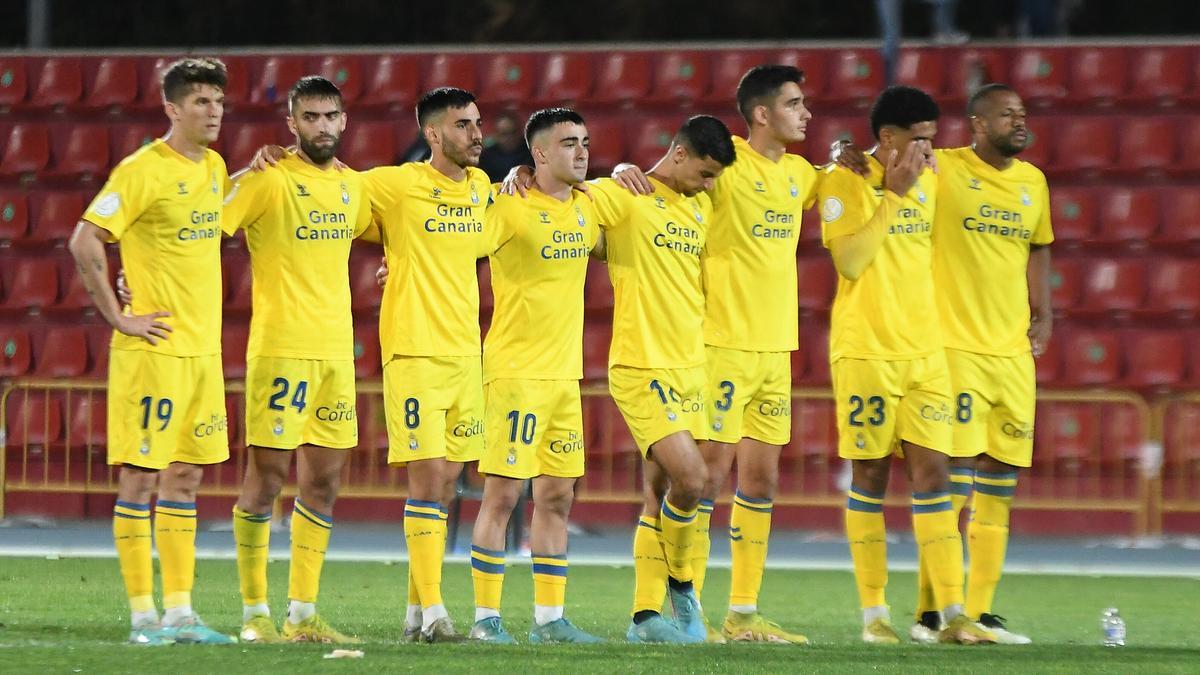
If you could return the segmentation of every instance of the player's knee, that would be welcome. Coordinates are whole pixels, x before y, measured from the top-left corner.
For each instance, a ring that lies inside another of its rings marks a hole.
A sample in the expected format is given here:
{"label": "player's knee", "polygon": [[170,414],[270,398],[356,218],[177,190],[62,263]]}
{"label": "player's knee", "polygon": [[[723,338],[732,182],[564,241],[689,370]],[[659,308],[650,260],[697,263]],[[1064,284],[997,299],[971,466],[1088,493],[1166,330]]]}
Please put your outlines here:
{"label": "player's knee", "polygon": [[937,453],[927,453],[928,457],[912,467],[912,487],[914,492],[938,492],[947,490],[949,485],[948,473],[949,465],[944,455]]}
{"label": "player's knee", "polygon": [[707,471],[701,464],[699,469],[694,472],[690,472],[680,476],[672,478],[670,491],[674,498],[671,502],[680,501],[680,506],[698,503],[702,497],[707,480]]}
{"label": "player's knee", "polygon": [[738,490],[747,497],[763,499],[773,499],[778,486],[778,472],[762,468],[745,472],[744,476],[739,470],[738,483]]}
{"label": "player's knee", "polygon": [[320,509],[322,506],[327,509],[331,508],[333,503],[336,499],[340,482],[340,474],[313,476],[305,484],[300,486],[303,501],[315,508]]}
{"label": "player's knee", "polygon": [[552,491],[546,491],[538,495],[536,504],[536,508],[545,510],[546,512],[565,519],[569,513],[573,502],[573,490],[569,489],[559,489]]}
{"label": "player's knee", "polygon": [[886,492],[890,470],[890,461],[876,461],[855,461],[852,468],[853,472],[852,482],[855,487],[876,494]]}

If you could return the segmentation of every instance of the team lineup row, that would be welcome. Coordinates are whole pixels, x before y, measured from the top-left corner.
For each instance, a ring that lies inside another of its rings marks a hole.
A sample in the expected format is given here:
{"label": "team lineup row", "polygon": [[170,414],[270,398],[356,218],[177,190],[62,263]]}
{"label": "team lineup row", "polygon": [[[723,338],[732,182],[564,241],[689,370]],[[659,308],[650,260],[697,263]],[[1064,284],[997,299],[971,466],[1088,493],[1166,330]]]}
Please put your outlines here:
{"label": "team lineup row", "polygon": [[[798,347],[796,252],[801,212],[817,203],[839,280],[831,318],[830,349],[839,423],[839,452],[854,468],[845,518],[868,643],[899,643],[884,597],[887,573],[882,504],[893,453],[908,463],[922,592],[911,637],[921,642],[1024,643],[990,610],[1004,555],[1017,469],[1031,464],[1035,356],[1050,336],[1048,191],[1041,171],[1015,158],[1027,141],[1021,98],[1003,84],[984,87],[967,104],[975,140],[973,147],[933,151],[939,108],[927,94],[905,86],[885,89],[870,112],[877,145],[869,155],[843,146],[836,165],[819,170],[785,147],[804,139],[807,122],[802,72],[790,66],[760,65],[744,74],[735,97],[749,132],[737,138],[717,118],[699,115],[684,121],[665,155],[649,170],[622,164],[610,179],[587,182],[587,121],[569,108],[532,114],[524,131],[534,162],[494,188],[478,168],[483,124],[472,94],[450,87],[430,91],[417,103],[417,120],[433,151],[430,161],[354,172],[335,158],[347,117],[337,87],[321,77],[303,77],[289,92],[288,122],[296,149],[262,148],[252,169],[229,178],[222,158],[207,147],[220,133],[225,69],[216,59],[184,59],[164,71],[162,96],[171,131],[121,162],[84,214],[69,245],[90,296],[114,329],[108,397],[109,463],[121,466],[113,530],[137,645],[233,642],[205,625],[191,607],[196,492],[204,466],[229,458],[225,433],[198,434],[194,421],[225,418],[220,352],[220,236],[245,230],[254,281],[246,377],[247,473],[233,516],[246,641],[355,641],[321,620],[315,605],[341,467],[357,440],[348,259],[353,238],[384,244],[380,333],[390,463],[408,467],[404,530],[410,559],[405,635],[410,640],[513,642],[500,619],[507,524],[526,479],[533,479],[534,643],[598,641],[565,618],[568,519],[576,480],[584,472],[581,406],[583,291],[588,255],[605,261],[615,291],[609,389],[647,463],[644,508],[634,535],[635,591],[628,641],[680,644],[724,640],[807,643],[757,612],[781,448],[790,438],[790,352]],[[467,636],[455,630],[440,596],[447,499],[470,461],[486,479],[471,545],[476,620]],[[728,612],[720,628],[710,627],[700,606],[714,502],[736,459],[739,473],[730,518],[732,581]],[[299,492],[291,519],[292,556],[287,617],[278,629],[265,599],[270,512],[292,461],[298,455]],[[489,258],[495,307],[487,338],[480,343],[476,260]],[[108,281],[105,244],[116,241],[131,295],[123,307]],[[972,500],[970,585],[966,588],[959,510]],[[160,619],[152,594],[151,537],[161,559],[164,613]]]}

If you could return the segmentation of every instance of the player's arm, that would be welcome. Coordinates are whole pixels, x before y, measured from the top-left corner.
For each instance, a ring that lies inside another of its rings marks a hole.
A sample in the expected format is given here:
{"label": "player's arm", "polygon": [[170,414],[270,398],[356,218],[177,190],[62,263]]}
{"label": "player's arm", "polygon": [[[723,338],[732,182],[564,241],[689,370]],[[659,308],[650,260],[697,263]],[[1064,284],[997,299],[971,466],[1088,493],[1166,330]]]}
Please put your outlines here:
{"label": "player's arm", "polygon": [[1027,271],[1027,276],[1030,296],[1031,320],[1028,331],[1033,355],[1038,358],[1045,352],[1052,334],[1053,313],[1051,301],[1051,255],[1049,245],[1031,245]]}
{"label": "player's arm", "polygon": [[126,335],[144,338],[154,346],[159,339],[166,340],[172,328],[158,319],[170,316],[169,312],[158,311],[143,315],[122,314],[117,298],[108,280],[108,265],[105,246],[111,235],[108,231],[86,220],[80,220],[68,243],[68,248],[75,261],[77,270],[93,303],[101,315],[113,328]]}
{"label": "player's arm", "polygon": [[611,177],[618,184],[636,195],[647,195],[654,192],[654,187],[644,172],[636,164],[621,162],[612,170]]}

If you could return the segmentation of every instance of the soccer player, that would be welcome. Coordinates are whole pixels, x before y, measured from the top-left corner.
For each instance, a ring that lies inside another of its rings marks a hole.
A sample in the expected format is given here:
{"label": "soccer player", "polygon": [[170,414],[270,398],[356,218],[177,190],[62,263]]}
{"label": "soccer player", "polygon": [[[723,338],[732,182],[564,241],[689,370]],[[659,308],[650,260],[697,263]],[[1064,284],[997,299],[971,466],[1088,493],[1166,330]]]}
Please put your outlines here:
{"label": "soccer player", "polygon": [[[246,173],[236,183],[225,204],[221,226],[227,235],[245,229],[254,279],[253,308],[247,353],[246,411],[249,457],[243,488],[232,514],[243,608],[242,640],[254,642],[358,642],[329,626],[315,610],[320,574],[329,540],[340,475],[350,449],[357,445],[356,395],[348,263],[352,239],[372,231],[370,201],[364,191],[361,173],[335,167],[335,156],[347,121],[339,88],[323,77],[302,77],[289,92],[288,128],[296,137],[298,149],[263,171]],[[267,565],[271,510],[296,454],[299,491],[291,518],[290,602],[281,635],[271,618],[267,600]]]}
{"label": "soccer player", "polygon": [[527,479],[533,479],[534,510],[531,533],[535,623],[529,635],[530,643],[594,643],[602,641],[574,626],[564,615],[567,574],[567,521],[577,479],[584,474],[584,447],[579,383],[582,376],[583,293],[589,253],[597,243],[600,230],[590,198],[573,188],[587,178],[589,137],[582,117],[573,110],[555,108],[536,111],[525,124],[525,138],[535,162],[533,185],[525,198],[501,194],[486,211],[485,227],[489,240],[492,286],[495,303],[492,323],[483,345],[486,449],[478,470],[486,475],[482,503],[474,527],[471,557],[477,615],[469,637],[481,641],[508,644],[515,642],[500,621],[507,526]]}
{"label": "soccer player", "polygon": [[[107,413],[108,464],[120,466],[113,524],[115,544],[131,610],[130,643],[145,645],[180,643],[229,644],[235,640],[208,628],[190,606],[195,564],[196,493],[205,466],[225,461],[229,456],[221,348],[221,211],[229,180],[223,159],[208,146],[216,140],[222,122],[226,69],[219,60],[190,58],[171,63],[162,77],[164,110],[171,123],[169,132],[121,161],[79,221],[68,246],[96,309],[114,329],[110,358]],[[123,312],[109,283],[105,243],[119,243],[121,260],[131,285],[139,290],[137,300]],[[158,493],[152,532],[161,565],[164,614],[161,623],[153,597],[150,497]]]}
{"label": "soccer player", "polygon": [[[967,533],[970,559],[965,612],[993,633],[1001,644],[1028,644],[1030,638],[1007,630],[1004,619],[990,612],[1007,547],[1009,512],[1019,469],[1031,466],[1036,382],[1033,358],[1043,354],[1053,329],[1049,285],[1052,233],[1047,181],[1040,170],[1016,157],[1029,143],[1025,108],[1019,95],[1007,85],[990,83],[971,95],[966,110],[974,136],[970,147],[934,151],[939,169],[939,197],[934,217],[934,262],[935,288],[954,396],[956,453],[966,456],[950,460],[955,515],[970,498],[972,513]],[[910,633],[915,642],[934,642],[942,620],[934,605],[926,566],[922,565],[917,620]],[[842,152],[839,163],[863,156],[858,152]]]}
{"label": "soccer player", "polygon": [[445,500],[454,494],[454,484],[465,463],[479,460],[484,448],[483,423],[484,412],[476,260],[487,253],[483,211],[492,198],[489,180],[477,166],[482,147],[481,118],[472,93],[447,86],[425,93],[417,104],[417,120],[433,152],[429,162],[376,168],[362,174],[371,197],[374,218],[381,228],[388,274],[379,317],[390,464],[407,466],[408,488],[404,525],[409,554],[409,603],[406,619],[406,637],[433,643],[466,639],[456,632],[441,598],[441,576],[446,534]]}
{"label": "soccer player", "polygon": [[830,354],[839,431],[839,456],[852,461],[852,481],[844,514],[863,614],[865,643],[898,643],[884,596],[887,576],[883,502],[894,453],[905,457],[912,486],[912,520],[918,547],[927,564],[938,608],[948,623],[939,640],[969,644],[994,642],[994,636],[963,614],[963,551],[951,504],[948,465],[952,445],[950,382],[936,306],[932,265],[932,223],[937,194],[937,177],[929,168],[939,109],[926,93],[909,87],[890,87],[879,96],[870,112],[871,129],[879,142],[865,178],[839,166],[828,169],[819,187],[824,244],[830,251],[840,277],[831,315]]}
{"label": "soccer player", "polygon": [[[691,565],[696,534],[695,523],[708,473],[695,441],[707,439],[705,354],[703,340],[704,292],[700,261],[713,213],[710,198],[705,194],[736,156],[726,125],[711,116],[694,116],[682,125],[663,158],[648,172],[654,195],[634,195],[611,179],[601,179],[590,186],[606,241],[608,266],[615,297],[612,341],[609,358],[609,386],[613,397],[647,462],[647,496],[634,539],[636,585],[633,618],[626,635],[630,642],[703,642],[706,634]],[[665,562],[668,586],[678,628],[660,615],[667,589],[657,571]],[[663,479],[670,480],[665,498]]]}
{"label": "soccer player", "polygon": [[[798,332],[796,256],[802,212],[813,204],[818,173],[806,159],[786,152],[787,144],[803,141],[811,114],[804,105],[803,72],[787,65],[763,65],[750,69],[740,81],[736,95],[738,107],[748,126],[747,138],[733,137],[737,161],[722,174],[709,192],[715,213],[701,261],[705,285],[704,336],[706,355],[709,442],[700,444],[708,469],[708,479],[702,496],[692,563],[697,594],[700,598],[710,549],[709,526],[713,506],[736,458],[738,464],[737,487],[729,523],[732,564],[729,609],[720,634],[709,629],[709,641],[760,641],[791,644],[807,643],[805,636],[786,631],[756,611],[766,557],[780,454],[791,435],[791,351],[798,348]],[[614,174],[619,183],[646,195],[652,188],[636,166],[622,164]]]}

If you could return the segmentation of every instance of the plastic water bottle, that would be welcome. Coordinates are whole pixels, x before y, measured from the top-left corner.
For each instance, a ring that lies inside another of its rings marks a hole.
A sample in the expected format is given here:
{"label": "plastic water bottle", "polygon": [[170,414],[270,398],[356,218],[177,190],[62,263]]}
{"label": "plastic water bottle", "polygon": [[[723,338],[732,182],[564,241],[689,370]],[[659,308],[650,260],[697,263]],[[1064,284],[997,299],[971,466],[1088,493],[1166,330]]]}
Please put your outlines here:
{"label": "plastic water bottle", "polygon": [[1102,613],[1101,620],[1101,626],[1104,634],[1103,645],[1107,647],[1121,647],[1125,646],[1126,638],[1126,626],[1117,608],[1108,608]]}

